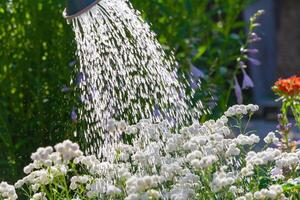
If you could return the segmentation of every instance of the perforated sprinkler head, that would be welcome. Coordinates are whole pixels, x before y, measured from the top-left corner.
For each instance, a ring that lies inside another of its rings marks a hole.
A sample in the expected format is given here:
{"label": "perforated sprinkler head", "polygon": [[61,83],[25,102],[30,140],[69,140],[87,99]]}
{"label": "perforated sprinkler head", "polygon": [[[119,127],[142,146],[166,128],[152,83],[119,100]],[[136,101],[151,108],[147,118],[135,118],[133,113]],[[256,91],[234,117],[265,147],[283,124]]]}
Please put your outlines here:
{"label": "perforated sprinkler head", "polygon": [[67,0],[66,3],[66,7],[63,14],[64,18],[69,19],[75,18],[76,17],[88,11],[89,10],[101,0]]}

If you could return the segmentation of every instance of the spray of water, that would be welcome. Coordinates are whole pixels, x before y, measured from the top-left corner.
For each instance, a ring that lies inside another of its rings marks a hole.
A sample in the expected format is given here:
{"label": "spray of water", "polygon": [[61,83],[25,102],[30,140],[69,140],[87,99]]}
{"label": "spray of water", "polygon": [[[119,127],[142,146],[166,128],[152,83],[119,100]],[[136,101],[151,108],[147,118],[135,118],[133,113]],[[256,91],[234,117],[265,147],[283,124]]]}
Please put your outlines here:
{"label": "spray of water", "polygon": [[85,138],[88,144],[91,144],[91,150],[94,154],[110,140],[110,136],[106,133],[105,129],[109,127],[110,119],[124,120],[130,123],[135,123],[142,119],[150,119],[153,121],[159,121],[163,119],[168,119],[170,123],[177,124],[182,124],[190,120],[195,116],[199,116],[200,109],[189,110],[191,101],[189,96],[185,94],[185,87],[178,80],[176,67],[177,65],[172,55],[166,55],[162,47],[158,42],[154,33],[150,30],[149,25],[142,20],[140,13],[133,9],[129,1],[125,0],[102,0],[89,11],[72,20],[73,28],[75,32],[78,52],[77,52],[80,62],[80,74],[78,80],[81,91],[81,97],[84,107],[80,114],[82,119],[86,122],[87,126],[85,133]]}

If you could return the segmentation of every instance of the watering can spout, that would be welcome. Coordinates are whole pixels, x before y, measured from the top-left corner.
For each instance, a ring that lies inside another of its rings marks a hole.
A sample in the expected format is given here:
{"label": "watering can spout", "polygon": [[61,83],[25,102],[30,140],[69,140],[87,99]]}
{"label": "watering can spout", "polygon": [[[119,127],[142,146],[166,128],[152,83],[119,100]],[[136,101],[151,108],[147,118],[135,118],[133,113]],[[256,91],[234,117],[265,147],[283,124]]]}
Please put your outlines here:
{"label": "watering can spout", "polygon": [[63,14],[64,18],[69,19],[75,18],[76,17],[88,11],[89,10],[101,0],[67,0],[66,3],[66,7]]}

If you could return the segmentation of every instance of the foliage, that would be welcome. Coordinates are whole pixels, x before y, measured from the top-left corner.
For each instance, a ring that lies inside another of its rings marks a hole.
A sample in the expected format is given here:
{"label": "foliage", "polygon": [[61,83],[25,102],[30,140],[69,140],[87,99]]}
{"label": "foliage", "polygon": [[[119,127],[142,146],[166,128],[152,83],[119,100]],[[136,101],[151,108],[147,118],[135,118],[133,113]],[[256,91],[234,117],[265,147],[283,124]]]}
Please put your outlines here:
{"label": "foliage", "polygon": [[40,148],[31,155],[32,162],[24,168],[26,176],[15,183],[15,187],[8,185],[5,181],[0,184],[0,198],[9,196],[11,200],[16,200],[15,188],[21,193],[25,193],[30,199],[47,199],[51,200],[62,199],[123,199],[127,200],[150,199],[154,200],[163,199],[177,200],[198,199],[235,199],[240,200],[251,199],[298,199],[300,182],[299,174],[300,153],[299,149],[292,151],[286,151],[272,146],[279,143],[279,138],[272,132],[264,138],[265,148],[255,153],[252,149],[261,139],[246,128],[248,124],[243,123],[251,118],[258,109],[257,105],[236,105],[231,107],[216,121],[212,120],[206,121],[203,125],[196,122],[192,126],[182,128],[179,132],[170,129],[167,123],[152,124],[150,120],[142,120],[134,125],[128,125],[124,122],[115,121],[109,129],[111,136],[116,139],[111,144],[102,149],[111,152],[99,160],[94,156],[85,156],[80,150],[78,145],[68,140],[51,147]]}
{"label": "foliage", "polygon": [[246,25],[241,16],[242,11],[252,0],[178,0],[175,2],[172,0],[155,0],[149,1],[131,0],[137,10],[141,10],[145,18],[151,23],[152,27],[157,34],[160,42],[166,45],[166,50],[174,50],[176,58],[180,65],[182,70],[186,72],[190,71],[192,67],[196,67],[204,72],[204,76],[202,80],[202,87],[198,93],[196,99],[206,100],[206,103],[211,101],[210,95],[212,94],[217,103],[215,111],[224,112],[229,104],[232,104],[231,94],[234,87],[234,78],[240,71],[237,60],[241,57],[241,48],[246,42],[247,37],[245,33]]}
{"label": "foliage", "polygon": [[0,177],[14,180],[21,175],[21,166],[29,160],[28,154],[41,145],[54,144],[66,137],[70,137],[75,128],[70,119],[70,113],[72,109],[74,98],[72,93],[65,93],[61,90],[66,90],[71,78],[72,71],[68,65],[74,57],[73,33],[62,17],[63,5],[63,1],[59,0],[49,0],[41,2],[34,2],[26,0],[18,1],[0,1],[0,8],[0,80],[0,169],[1,167]]}

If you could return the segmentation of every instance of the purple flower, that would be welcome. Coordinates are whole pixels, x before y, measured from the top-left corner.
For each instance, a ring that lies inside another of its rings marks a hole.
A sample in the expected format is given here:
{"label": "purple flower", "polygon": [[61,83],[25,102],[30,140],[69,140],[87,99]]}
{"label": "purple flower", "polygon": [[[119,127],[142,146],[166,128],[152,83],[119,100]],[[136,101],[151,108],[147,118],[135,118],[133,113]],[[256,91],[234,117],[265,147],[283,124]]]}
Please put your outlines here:
{"label": "purple flower", "polygon": [[239,65],[241,69],[246,68],[247,68],[246,64],[242,61],[241,62],[240,60]]}
{"label": "purple flower", "polygon": [[161,112],[160,111],[159,106],[155,105],[154,107],[153,116],[157,118],[159,118],[161,116]]}
{"label": "purple flower", "polygon": [[282,143],[276,143],[275,146],[279,148],[281,148],[283,146]]}
{"label": "purple flower", "polygon": [[261,23],[255,23],[254,22],[253,27],[260,27],[261,25]]}
{"label": "purple flower", "polygon": [[69,67],[71,67],[75,65],[76,65],[76,61],[74,61],[76,60],[72,61],[69,63]]}
{"label": "purple flower", "polygon": [[284,118],[283,114],[278,114],[277,117],[279,121],[282,121]]}
{"label": "purple flower", "polygon": [[245,89],[253,88],[254,86],[254,84],[252,80],[247,73],[245,69],[242,68],[243,76],[243,83],[242,88]]}
{"label": "purple flower", "polygon": [[257,49],[243,49],[242,52],[244,53],[255,54],[259,53],[259,50]]}
{"label": "purple flower", "polygon": [[68,92],[72,90],[68,87],[64,85],[61,90],[61,91],[65,93],[66,92]]}
{"label": "purple flower", "polygon": [[235,83],[234,87],[235,93],[237,100],[238,104],[242,104],[243,102],[242,90],[240,86],[236,77],[234,79]]}
{"label": "purple flower", "polygon": [[195,79],[191,78],[190,83],[190,87],[193,89],[198,89],[200,86],[199,82],[194,80]]}
{"label": "purple flower", "polygon": [[261,64],[262,63],[258,60],[253,58],[248,57],[247,59],[249,60],[252,65],[256,66],[260,66]]}
{"label": "purple flower", "polygon": [[76,83],[79,84],[84,81],[84,75],[81,71],[80,74],[79,72],[76,79]]}
{"label": "purple flower", "polygon": [[277,167],[271,170],[271,175],[274,176],[282,176],[283,174],[283,170]]}
{"label": "purple flower", "polygon": [[192,64],[190,72],[193,78],[197,79],[205,77],[204,76],[204,75],[203,71],[193,65]]}
{"label": "purple flower", "polygon": [[190,71],[190,87],[193,89],[198,89],[199,87],[199,83],[200,83],[199,79],[204,78],[204,74],[203,71],[196,67],[191,63],[190,66],[191,66]]}
{"label": "purple flower", "polygon": [[257,42],[262,40],[262,38],[258,36],[257,35],[257,34],[253,32],[254,33],[251,33],[249,42],[252,43]]}
{"label": "purple flower", "polygon": [[293,124],[292,123],[288,123],[286,126],[289,131],[293,126]]}
{"label": "purple flower", "polygon": [[78,117],[76,111],[76,110],[74,107],[73,110],[71,112],[71,119],[73,122],[77,122]]}

